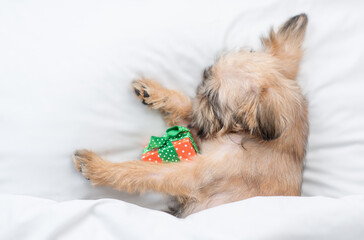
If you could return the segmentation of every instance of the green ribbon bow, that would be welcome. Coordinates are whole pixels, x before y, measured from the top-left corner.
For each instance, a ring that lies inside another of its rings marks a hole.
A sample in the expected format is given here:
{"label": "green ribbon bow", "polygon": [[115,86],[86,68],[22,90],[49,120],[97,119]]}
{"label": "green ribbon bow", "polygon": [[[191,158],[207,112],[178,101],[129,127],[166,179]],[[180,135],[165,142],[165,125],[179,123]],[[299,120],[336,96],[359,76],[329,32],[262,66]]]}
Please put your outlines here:
{"label": "green ribbon bow", "polygon": [[143,151],[143,154],[152,150],[158,148],[158,152],[159,156],[163,161],[170,162],[176,162],[180,161],[180,160],[172,142],[175,141],[183,139],[187,137],[189,138],[197,154],[199,152],[196,144],[189,129],[185,127],[181,126],[175,126],[166,130],[166,134],[161,137],[152,136],[148,145]]}

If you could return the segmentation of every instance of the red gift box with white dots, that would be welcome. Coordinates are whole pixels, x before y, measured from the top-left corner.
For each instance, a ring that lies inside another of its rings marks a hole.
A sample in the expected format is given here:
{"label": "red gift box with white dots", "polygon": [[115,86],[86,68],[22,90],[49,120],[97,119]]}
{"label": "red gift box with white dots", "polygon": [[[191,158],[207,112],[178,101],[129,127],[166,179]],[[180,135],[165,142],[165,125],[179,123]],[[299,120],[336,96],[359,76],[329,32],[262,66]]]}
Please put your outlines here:
{"label": "red gift box with white dots", "polygon": [[[196,156],[196,152],[192,144],[190,139],[188,137],[180,140],[175,141],[171,141],[178,155],[181,162],[185,162],[192,161],[194,156]],[[164,162],[160,157],[158,153],[158,149],[154,149],[142,155],[142,161],[158,163],[160,163]]]}

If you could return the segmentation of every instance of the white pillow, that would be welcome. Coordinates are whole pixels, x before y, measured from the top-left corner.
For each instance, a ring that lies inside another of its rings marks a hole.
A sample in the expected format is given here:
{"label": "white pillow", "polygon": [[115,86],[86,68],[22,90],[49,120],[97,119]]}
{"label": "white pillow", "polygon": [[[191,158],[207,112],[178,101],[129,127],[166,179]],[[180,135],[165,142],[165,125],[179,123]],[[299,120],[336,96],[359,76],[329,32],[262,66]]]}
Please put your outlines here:
{"label": "white pillow", "polygon": [[302,12],[309,13],[309,24],[305,45],[307,49],[299,78],[310,103],[311,132],[304,175],[303,195],[339,196],[364,192],[364,162],[362,157],[364,152],[364,97],[361,92],[364,87],[362,63],[364,51],[362,47],[364,30],[361,26],[364,20],[362,3],[333,1],[257,1],[248,3],[239,1],[183,1],[177,2],[151,1],[112,1],[104,2],[80,0],[71,0],[59,2],[25,0],[21,2],[3,2],[0,11],[0,193],[22,194],[60,200],[112,197],[154,208],[162,207],[163,199],[158,195],[152,194],[142,197],[131,195],[100,187],[94,188],[74,170],[70,158],[74,150],[82,148],[92,149],[112,161],[125,161],[139,158],[143,147],[151,135],[163,134],[165,126],[160,116],[149,110],[136,99],[129,85],[132,80],[142,75],[155,78],[167,87],[182,90],[192,97],[200,79],[203,68],[211,64],[220,51],[246,46],[256,48],[260,47],[259,36],[267,33],[271,25],[278,26],[289,17]]}

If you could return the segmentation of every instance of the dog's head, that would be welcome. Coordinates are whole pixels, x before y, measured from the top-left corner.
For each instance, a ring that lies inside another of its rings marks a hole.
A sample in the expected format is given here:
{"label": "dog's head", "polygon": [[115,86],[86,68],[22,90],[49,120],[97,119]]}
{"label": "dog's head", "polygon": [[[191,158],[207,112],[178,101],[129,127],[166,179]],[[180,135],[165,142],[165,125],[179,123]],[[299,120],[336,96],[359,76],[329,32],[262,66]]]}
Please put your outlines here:
{"label": "dog's head", "polygon": [[307,22],[307,17],[304,13],[291,18],[281,26],[277,32],[271,30],[268,37],[262,39],[263,51],[255,52],[242,50],[226,54],[219,58],[215,64],[204,71],[203,80],[197,90],[197,95],[194,102],[193,111],[192,125],[198,129],[200,138],[209,138],[221,134],[232,132],[247,132],[266,141],[273,140],[281,136],[290,125],[294,124],[295,118],[299,112],[304,100],[299,87],[295,80],[303,52],[301,48],[305,33]]}

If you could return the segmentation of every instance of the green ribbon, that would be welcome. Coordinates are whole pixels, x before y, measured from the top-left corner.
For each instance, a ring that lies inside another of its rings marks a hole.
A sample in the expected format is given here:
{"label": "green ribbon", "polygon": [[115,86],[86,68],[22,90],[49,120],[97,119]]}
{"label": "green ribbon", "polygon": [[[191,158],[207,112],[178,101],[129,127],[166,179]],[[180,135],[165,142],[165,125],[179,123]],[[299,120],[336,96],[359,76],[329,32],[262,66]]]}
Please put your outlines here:
{"label": "green ribbon", "polygon": [[177,141],[183,139],[187,137],[189,138],[197,154],[199,152],[196,144],[189,129],[185,127],[181,126],[175,126],[166,130],[166,134],[161,137],[152,136],[148,145],[143,151],[143,154],[152,150],[158,148],[158,152],[159,156],[163,161],[170,162],[176,162],[180,161],[180,160],[172,142]]}

